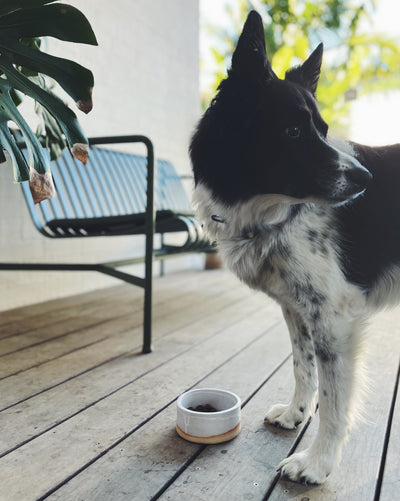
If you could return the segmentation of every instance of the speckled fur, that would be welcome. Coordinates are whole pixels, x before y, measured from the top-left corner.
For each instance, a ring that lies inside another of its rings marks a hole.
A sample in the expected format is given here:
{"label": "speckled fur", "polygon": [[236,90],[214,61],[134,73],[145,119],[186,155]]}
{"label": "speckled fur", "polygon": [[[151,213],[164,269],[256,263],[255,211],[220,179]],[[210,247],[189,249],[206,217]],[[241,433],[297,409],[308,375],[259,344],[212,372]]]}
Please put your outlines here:
{"label": "speckled fur", "polygon": [[[280,468],[290,478],[314,484],[323,482],[340,457],[341,448],[355,414],[356,395],[354,382],[358,375],[355,369],[361,346],[360,332],[366,317],[366,298],[361,289],[347,281],[341,270],[334,213],[330,207],[297,201],[288,197],[258,196],[247,202],[228,207],[216,201],[209,189],[202,185],[197,185],[194,196],[199,218],[212,239],[217,241],[219,251],[227,266],[246,284],[271,296],[281,305],[290,333],[293,350],[293,364],[296,387],[291,403],[274,405],[266,414],[265,421],[286,429],[294,428],[315,412],[319,371],[319,399],[321,422],[317,440],[307,453],[298,453],[281,463]],[[212,215],[218,215],[221,222],[213,221]],[[346,360],[338,362],[338,354]]]}

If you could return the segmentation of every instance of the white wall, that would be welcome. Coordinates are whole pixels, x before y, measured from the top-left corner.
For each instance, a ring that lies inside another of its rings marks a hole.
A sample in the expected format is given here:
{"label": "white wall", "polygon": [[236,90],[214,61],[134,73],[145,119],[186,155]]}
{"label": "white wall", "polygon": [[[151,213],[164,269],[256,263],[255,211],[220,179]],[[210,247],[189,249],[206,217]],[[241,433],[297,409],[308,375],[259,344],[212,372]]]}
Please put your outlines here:
{"label": "white wall", "polygon": [[[98,48],[49,40],[48,47],[50,53],[74,60],[90,68],[95,75],[94,108],[87,117],[75,109],[86,135],[146,134],[154,141],[157,156],[171,160],[181,174],[189,173],[187,150],[189,138],[200,112],[198,84],[198,0],[70,0],[69,3],[80,9],[90,21],[99,43]],[[123,258],[143,253],[142,237],[125,237],[60,240],[52,240],[42,236],[35,230],[31,222],[18,185],[12,184],[12,174],[9,166],[0,165],[0,261],[12,261],[97,262]],[[113,279],[92,273],[70,272],[0,272],[0,310],[73,294],[118,283]],[[178,266],[185,265],[185,261],[181,259]]]}

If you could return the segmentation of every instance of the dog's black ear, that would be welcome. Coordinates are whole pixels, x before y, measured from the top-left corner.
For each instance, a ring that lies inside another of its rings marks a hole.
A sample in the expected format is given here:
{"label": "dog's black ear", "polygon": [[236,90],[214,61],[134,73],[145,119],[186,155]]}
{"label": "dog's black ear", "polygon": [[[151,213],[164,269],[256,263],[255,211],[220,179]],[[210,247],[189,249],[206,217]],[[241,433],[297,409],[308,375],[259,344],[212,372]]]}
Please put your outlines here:
{"label": "dog's black ear", "polygon": [[315,96],[320,75],[323,51],[323,45],[321,42],[305,62],[300,66],[291,69],[286,72],[285,79],[292,81],[301,85],[310,91]]}
{"label": "dog's black ear", "polygon": [[265,38],[263,25],[261,16],[254,10],[249,13],[240,36],[235,50],[232,57],[232,67],[231,71],[246,77],[254,81],[275,76],[266,55]]}

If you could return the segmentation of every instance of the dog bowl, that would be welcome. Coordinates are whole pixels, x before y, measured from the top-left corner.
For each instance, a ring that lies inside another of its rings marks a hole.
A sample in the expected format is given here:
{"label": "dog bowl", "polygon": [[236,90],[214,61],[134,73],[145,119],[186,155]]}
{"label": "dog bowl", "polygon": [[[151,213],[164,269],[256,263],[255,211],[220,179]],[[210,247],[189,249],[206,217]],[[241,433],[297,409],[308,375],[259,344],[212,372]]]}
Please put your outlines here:
{"label": "dog bowl", "polygon": [[191,442],[207,444],[214,444],[224,442],[232,439],[239,434],[241,427],[241,402],[238,396],[231,392],[219,389],[205,388],[201,388],[188,391],[180,396],[177,401],[177,418],[176,429],[178,434],[183,438]]}

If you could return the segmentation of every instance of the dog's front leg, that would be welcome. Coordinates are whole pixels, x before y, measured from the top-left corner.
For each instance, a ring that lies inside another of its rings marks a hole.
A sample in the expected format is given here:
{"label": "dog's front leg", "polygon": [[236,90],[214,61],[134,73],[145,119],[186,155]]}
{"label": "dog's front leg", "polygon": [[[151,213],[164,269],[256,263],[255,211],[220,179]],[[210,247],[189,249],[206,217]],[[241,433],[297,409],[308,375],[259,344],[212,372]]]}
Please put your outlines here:
{"label": "dog's front leg", "polygon": [[317,373],[313,342],[310,332],[298,313],[288,307],[281,308],[289,330],[292,345],[293,361],[293,366],[295,381],[295,390],[290,404],[278,404],[271,407],[265,417],[265,422],[286,429],[292,429],[296,427],[315,412],[317,385]]}
{"label": "dog's front leg", "polygon": [[347,321],[339,317],[334,325],[315,324],[312,332],[318,368],[319,390],[319,405],[320,423],[316,439],[309,449],[294,454],[280,463],[279,468],[284,476],[292,480],[310,484],[322,484],[333,468],[340,460],[341,450],[349,428],[352,411],[352,397],[358,346],[358,332],[356,328],[356,322]]}

